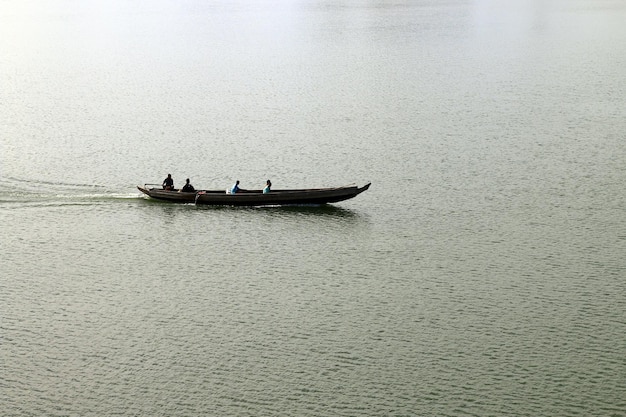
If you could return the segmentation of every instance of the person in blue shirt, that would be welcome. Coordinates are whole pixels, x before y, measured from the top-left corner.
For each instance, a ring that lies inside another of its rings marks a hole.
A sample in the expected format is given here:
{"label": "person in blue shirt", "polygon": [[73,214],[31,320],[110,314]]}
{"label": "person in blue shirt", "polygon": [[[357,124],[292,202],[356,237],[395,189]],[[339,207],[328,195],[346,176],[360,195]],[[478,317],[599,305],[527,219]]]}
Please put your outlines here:
{"label": "person in blue shirt", "polygon": [[272,185],[270,180],[269,179],[266,181],[266,185],[264,189],[263,190],[263,194],[269,193]]}
{"label": "person in blue shirt", "polygon": [[231,189],[231,194],[235,194],[240,191],[241,191],[241,188],[239,186],[240,181],[238,179]]}

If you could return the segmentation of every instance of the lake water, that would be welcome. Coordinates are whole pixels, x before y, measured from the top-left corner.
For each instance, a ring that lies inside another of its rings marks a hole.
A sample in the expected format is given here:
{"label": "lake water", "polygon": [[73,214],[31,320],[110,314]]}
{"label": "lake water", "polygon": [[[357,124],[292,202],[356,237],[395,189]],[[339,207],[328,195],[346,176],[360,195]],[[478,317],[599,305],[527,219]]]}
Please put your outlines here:
{"label": "lake water", "polygon": [[[0,249],[0,414],[10,416],[625,416],[626,409],[626,3],[617,0],[405,1],[282,0],[5,1],[0,1]],[[217,208],[161,203],[142,198],[135,185],[161,182],[169,172],[180,187],[188,176],[196,187],[226,189],[238,178],[244,188],[260,188],[269,177],[277,189],[373,183],[370,189],[354,199],[326,207]]]}

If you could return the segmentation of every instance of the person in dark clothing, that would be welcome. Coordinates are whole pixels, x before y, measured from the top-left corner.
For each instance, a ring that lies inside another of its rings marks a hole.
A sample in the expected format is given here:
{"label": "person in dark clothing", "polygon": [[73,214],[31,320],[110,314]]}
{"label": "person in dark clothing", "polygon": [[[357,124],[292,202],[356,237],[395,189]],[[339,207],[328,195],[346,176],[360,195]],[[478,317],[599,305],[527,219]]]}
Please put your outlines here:
{"label": "person in dark clothing", "polygon": [[195,188],[190,184],[190,180],[188,177],[186,180],[186,184],[183,186],[182,191],[183,192],[195,192]]}
{"label": "person in dark clothing", "polygon": [[163,182],[162,185],[164,190],[166,190],[170,191],[174,189],[174,183],[170,173],[167,177]]}

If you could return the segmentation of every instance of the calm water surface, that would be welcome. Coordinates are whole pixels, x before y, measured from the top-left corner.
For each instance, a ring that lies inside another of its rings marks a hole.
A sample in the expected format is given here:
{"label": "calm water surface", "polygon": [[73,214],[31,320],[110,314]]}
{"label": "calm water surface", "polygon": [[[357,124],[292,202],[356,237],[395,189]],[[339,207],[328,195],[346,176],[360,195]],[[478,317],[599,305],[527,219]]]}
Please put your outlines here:
{"label": "calm water surface", "polygon": [[[73,415],[228,416],[467,416],[626,416],[626,115],[626,4],[620,1],[414,1],[110,1],[9,2],[0,0],[0,224],[0,414],[11,416]],[[134,186],[161,181],[170,172],[179,187],[188,176],[197,188],[226,188],[238,178],[246,188],[260,188],[268,177],[277,188],[373,183],[370,190],[354,199],[328,207],[216,208],[166,204],[144,199]]]}

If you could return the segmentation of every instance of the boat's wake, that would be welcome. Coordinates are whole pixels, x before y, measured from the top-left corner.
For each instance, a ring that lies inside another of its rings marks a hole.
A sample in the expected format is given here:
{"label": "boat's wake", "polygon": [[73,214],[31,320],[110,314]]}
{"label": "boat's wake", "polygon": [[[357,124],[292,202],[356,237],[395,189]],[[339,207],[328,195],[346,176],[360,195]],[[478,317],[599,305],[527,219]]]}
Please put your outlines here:
{"label": "boat's wake", "polygon": [[7,177],[0,192],[0,204],[37,205],[43,206],[58,205],[72,205],[91,204],[115,200],[125,200],[142,198],[131,187],[127,190],[114,189],[107,186],[96,184],[89,184],[58,182]]}

